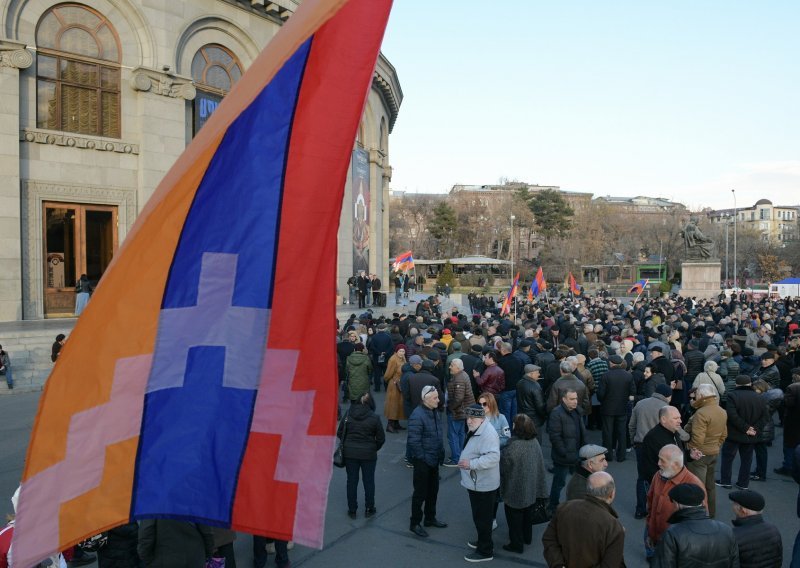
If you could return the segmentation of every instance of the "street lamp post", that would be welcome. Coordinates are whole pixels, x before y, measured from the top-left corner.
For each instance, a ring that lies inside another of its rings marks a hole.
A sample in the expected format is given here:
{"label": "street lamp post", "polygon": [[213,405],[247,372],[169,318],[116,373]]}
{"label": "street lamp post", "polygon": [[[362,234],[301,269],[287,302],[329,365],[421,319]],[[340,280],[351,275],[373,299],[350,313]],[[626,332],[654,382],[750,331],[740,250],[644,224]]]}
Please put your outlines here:
{"label": "street lamp post", "polygon": [[511,278],[513,283],[514,273],[514,225],[515,215],[512,214],[510,217],[511,226],[510,249],[511,271]]}
{"label": "street lamp post", "polygon": [[734,201],[734,289],[738,289],[738,282],[737,259],[737,235],[738,213],[738,209],[736,199],[735,189],[731,189]]}
{"label": "street lamp post", "polygon": [[722,217],[723,217],[725,224],[725,265],[725,288],[727,288],[729,280],[729,236],[730,216],[728,213],[724,213]]}

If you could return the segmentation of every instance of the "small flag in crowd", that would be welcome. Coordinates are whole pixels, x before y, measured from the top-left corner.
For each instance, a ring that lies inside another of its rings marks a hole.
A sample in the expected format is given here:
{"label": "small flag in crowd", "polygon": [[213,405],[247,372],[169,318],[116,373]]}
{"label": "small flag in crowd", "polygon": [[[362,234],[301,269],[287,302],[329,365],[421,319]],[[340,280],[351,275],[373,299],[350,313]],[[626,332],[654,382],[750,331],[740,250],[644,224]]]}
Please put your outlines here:
{"label": "small flag in crowd", "polygon": [[[305,0],[247,71],[160,183],[105,275],[48,379],[33,429],[24,470],[13,541],[14,565],[26,568],[97,533],[139,518],[179,519],[321,547],[336,427],[336,369],[318,362],[335,359],[334,344],[313,339],[326,335],[335,310],[333,294],[318,294],[320,282],[333,286],[336,272],[336,236],[351,153],[391,7],[391,0]],[[295,302],[297,297],[316,297],[314,302]]]}
{"label": "small flag in crowd", "polygon": [[577,284],[575,278],[570,271],[568,278],[569,284],[569,289],[571,293],[575,296],[581,295],[581,291]]}
{"label": "small flag in crowd", "polygon": [[519,273],[517,273],[508,294],[505,299],[501,308],[501,316],[506,314],[510,312],[512,302],[517,293],[518,289],[519,277]]}
{"label": "small flag in crowd", "polygon": [[414,261],[412,251],[408,251],[396,257],[393,266],[393,270],[397,272],[407,272],[413,268],[414,268]]}
{"label": "small flag in crowd", "polygon": [[537,297],[541,294],[546,290],[546,281],[544,280],[542,267],[539,268],[531,285],[531,289],[529,291],[529,301],[532,301],[533,296]]}
{"label": "small flag in crowd", "polygon": [[628,293],[634,293],[640,295],[647,286],[649,282],[649,279],[641,279],[635,283],[628,291]]}

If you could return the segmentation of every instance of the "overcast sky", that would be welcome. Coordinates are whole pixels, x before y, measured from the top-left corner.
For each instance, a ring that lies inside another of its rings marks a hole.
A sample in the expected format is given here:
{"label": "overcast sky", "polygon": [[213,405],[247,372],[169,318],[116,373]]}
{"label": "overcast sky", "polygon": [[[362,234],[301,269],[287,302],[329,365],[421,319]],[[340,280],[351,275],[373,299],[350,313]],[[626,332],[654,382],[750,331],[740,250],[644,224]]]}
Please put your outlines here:
{"label": "overcast sky", "polygon": [[382,50],[396,68],[405,98],[390,140],[390,160],[394,170],[391,187],[396,190],[442,193],[455,184],[490,184],[506,178],[603,195],[651,195],[680,201],[690,206],[734,207],[730,189],[735,188],[739,206],[749,206],[762,197],[780,205],[800,203],[800,1],[740,0],[603,1],[503,0],[396,0]]}

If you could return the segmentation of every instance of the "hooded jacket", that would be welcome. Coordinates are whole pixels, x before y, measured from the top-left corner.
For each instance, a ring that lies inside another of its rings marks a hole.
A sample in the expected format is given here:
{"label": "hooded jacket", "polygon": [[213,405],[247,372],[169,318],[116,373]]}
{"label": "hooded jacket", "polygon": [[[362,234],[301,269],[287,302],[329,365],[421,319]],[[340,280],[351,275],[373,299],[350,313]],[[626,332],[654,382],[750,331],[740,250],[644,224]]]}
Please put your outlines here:
{"label": "hooded jacket", "polygon": [[373,368],[371,361],[367,354],[361,351],[355,351],[347,357],[346,364],[346,374],[348,382],[348,399],[352,401],[360,399],[363,395],[369,391],[370,385],[370,379]]}
{"label": "hooded jacket", "polygon": [[352,403],[347,413],[346,420],[341,420],[337,432],[337,436],[343,443],[343,454],[345,459],[354,459],[368,461],[373,461],[377,459],[377,453],[385,443],[385,436],[381,420],[374,412],[374,402],[369,398],[369,404]]}

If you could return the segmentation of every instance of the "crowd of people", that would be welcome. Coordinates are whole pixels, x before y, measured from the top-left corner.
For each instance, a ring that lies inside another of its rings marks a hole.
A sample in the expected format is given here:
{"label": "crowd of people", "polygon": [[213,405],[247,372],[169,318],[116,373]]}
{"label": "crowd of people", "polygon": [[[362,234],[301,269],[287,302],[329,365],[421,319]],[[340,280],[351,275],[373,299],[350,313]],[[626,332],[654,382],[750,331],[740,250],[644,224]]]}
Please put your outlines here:
{"label": "crowd of people", "polygon": [[[732,295],[706,300],[672,297],[624,302],[606,296],[553,298],[547,301],[515,299],[513,315],[501,315],[497,304],[483,296],[471,296],[468,315],[455,308],[444,313],[436,295],[418,303],[415,313],[376,317],[369,311],[338,323],[339,374],[348,417],[366,401],[373,435],[369,459],[375,461],[384,439],[369,391],[387,388],[383,411],[386,432],[393,435],[407,428],[406,465],[414,470],[409,531],[425,539],[429,529],[448,526],[436,513],[441,466],[461,469],[461,484],[467,491],[477,538],[469,541],[465,559],[474,563],[493,559],[498,505],[503,502],[509,538],[503,549],[520,554],[531,544],[532,524],[549,522],[542,539],[542,553],[549,566],[623,566],[624,539],[642,538],[642,558],[657,566],[782,566],[783,548],[779,530],[763,517],[766,499],[751,486],[774,476],[800,476],[800,298],[754,301]],[[618,488],[607,470],[609,462],[622,462],[636,456],[635,518],[644,520],[642,527],[623,527],[613,504]],[[375,513],[374,467],[359,465],[364,481],[368,517]],[[768,468],[768,449],[778,428],[782,429],[783,461]],[[718,491],[725,491],[736,518],[731,525],[718,520]],[[350,489],[358,484],[348,468],[348,514],[355,517]],[[800,533],[794,544],[792,566],[800,566]],[[591,444],[588,430],[599,430],[603,445]],[[733,463],[738,454],[740,467],[734,476]],[[545,466],[552,473],[548,490]]]}

